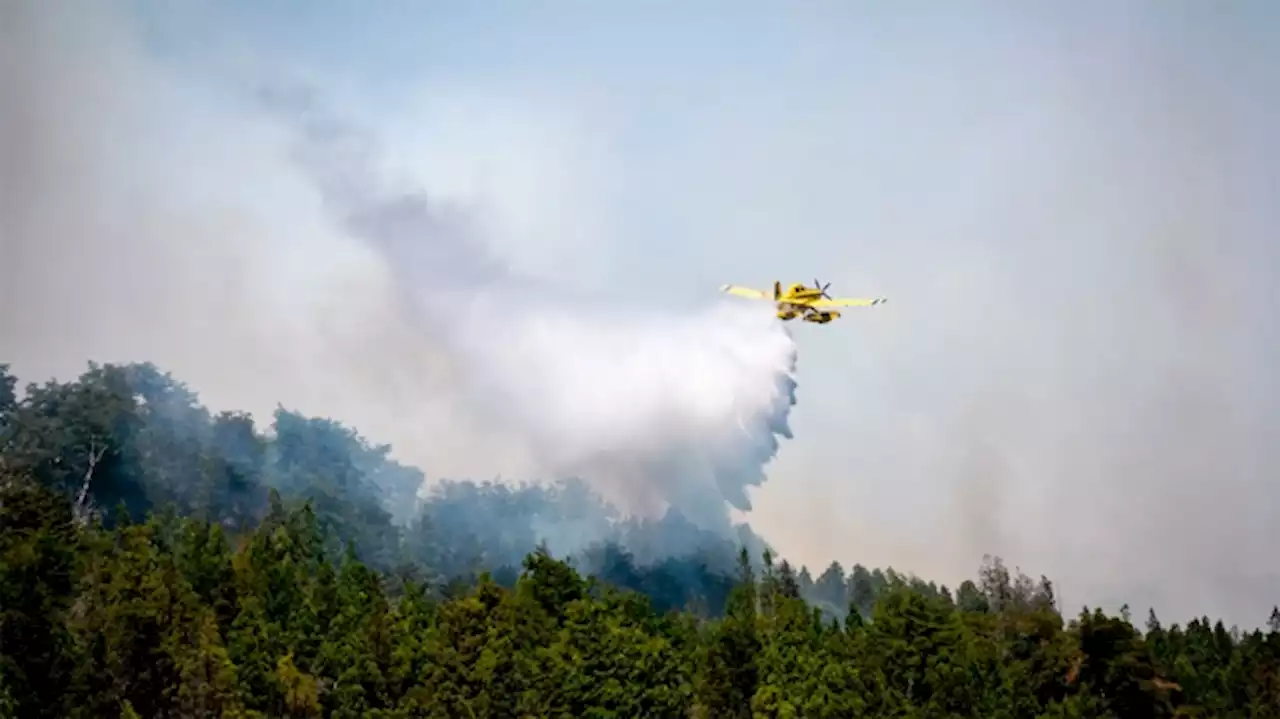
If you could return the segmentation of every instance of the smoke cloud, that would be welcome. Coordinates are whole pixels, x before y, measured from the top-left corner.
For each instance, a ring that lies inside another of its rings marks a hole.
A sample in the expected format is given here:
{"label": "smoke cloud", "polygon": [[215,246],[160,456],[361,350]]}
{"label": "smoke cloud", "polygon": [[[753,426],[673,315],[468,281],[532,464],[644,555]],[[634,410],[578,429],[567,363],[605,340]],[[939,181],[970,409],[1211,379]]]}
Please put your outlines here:
{"label": "smoke cloud", "polygon": [[[60,18],[58,10],[20,5],[7,11],[18,28],[18,58],[6,65],[6,95],[28,114],[6,130],[5,187],[22,193],[6,205],[4,346],[28,380],[79,370],[85,361],[147,360],[174,372],[218,406],[263,409],[278,401],[355,425],[368,436],[393,442],[398,455],[421,465],[429,477],[539,479],[582,478],[624,511],[657,516],[671,508],[701,527],[729,533],[729,508],[750,509],[748,489],[765,481],[764,467],[777,452],[794,399],[796,346],[766,306],[715,299],[682,311],[658,311],[625,297],[575,295],[563,285],[522,277],[490,251],[469,208],[437,202],[410,182],[395,183],[371,135],[328,115],[314,96],[296,91],[259,96],[271,113],[207,114],[220,104],[142,62],[118,17]],[[203,190],[201,176],[229,164],[235,176],[270,178],[227,204],[251,213],[241,226]],[[62,87],[85,99],[106,94],[110,113],[90,119]],[[177,188],[162,184],[177,177],[173,160],[186,160],[193,178]],[[80,281],[47,279],[82,261]],[[160,117],[188,132],[150,135]],[[133,156],[113,156],[111,147],[130,150]],[[242,132],[232,148],[215,147]],[[191,145],[208,139],[215,152]],[[141,189],[117,194],[120,185]]]}
{"label": "smoke cloud", "polygon": [[[787,403],[789,346],[754,305],[701,306],[707,287],[819,276],[836,292],[885,294],[894,302],[823,328],[802,327],[804,402],[785,418],[797,437],[767,466],[770,480],[752,492],[751,524],[794,563],[890,566],[954,585],[989,552],[1055,581],[1065,605],[1154,606],[1166,622],[1203,613],[1246,624],[1265,621],[1280,591],[1273,555],[1280,527],[1276,482],[1280,337],[1274,319],[1279,217],[1275,4],[1064,3],[1057,6],[950,4],[929,11],[760,5],[725,24],[720,8],[504,13],[441,6],[318,6],[303,19],[255,4],[189,3],[167,14],[150,6],[146,51],[135,23],[98,5],[14,1],[0,5],[0,351],[23,379],[78,375],[85,360],[151,360],[194,386],[208,406],[269,413],[277,401],[306,414],[338,417],[434,477],[519,479],[614,469],[595,483],[637,507],[715,508],[750,482],[784,431],[767,431]],[[195,79],[228,57],[256,84],[264,67],[302,68],[334,111],[369,133],[345,128],[302,103],[267,120]],[[755,378],[731,391],[718,363]],[[690,404],[673,408],[655,386],[681,390]]]}
{"label": "smoke cloud", "polygon": [[584,477],[626,509],[654,515],[672,506],[700,526],[728,528],[725,503],[743,511],[752,508],[747,489],[765,482],[763,468],[777,453],[780,438],[791,438],[787,415],[795,401],[796,344],[768,306],[721,301],[679,313],[656,311],[619,298],[575,295],[557,285],[518,275],[489,253],[468,227],[465,213],[436,203],[422,190],[398,190],[374,169],[382,165],[374,139],[326,113],[311,92],[275,92],[264,93],[265,105],[297,131],[293,155],[319,189],[326,210],[348,235],[365,243],[390,267],[401,313],[452,362],[454,406],[505,437],[503,444],[519,443],[530,461],[525,473],[555,478]]}

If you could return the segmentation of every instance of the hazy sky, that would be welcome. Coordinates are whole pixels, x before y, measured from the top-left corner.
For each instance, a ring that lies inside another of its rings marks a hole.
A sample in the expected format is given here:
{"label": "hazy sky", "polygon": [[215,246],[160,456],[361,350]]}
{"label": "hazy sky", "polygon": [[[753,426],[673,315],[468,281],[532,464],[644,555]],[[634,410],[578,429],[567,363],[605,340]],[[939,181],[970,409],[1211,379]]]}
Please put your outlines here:
{"label": "hazy sky", "polygon": [[[1,165],[45,168],[34,174],[5,173],[3,213],[40,224],[41,247],[6,241],[0,279],[0,350],[28,379],[78,371],[87,359],[155,359],[216,404],[270,409],[277,399],[359,423],[369,435],[401,444],[436,440],[397,422],[399,407],[361,407],[358,392],[298,378],[348,362],[345,384],[384,382],[368,336],[310,371],[280,361],[278,347],[307,331],[290,322],[300,304],[338,314],[377,301],[338,268],[369,259],[337,238],[301,182],[278,161],[279,131],[252,114],[241,92],[255,83],[306,80],[335,111],[373,131],[400,171],[473,212],[493,250],[523,271],[577,289],[678,310],[727,282],[830,281],[832,293],[890,296],[887,306],[852,310],[833,325],[799,327],[798,406],[749,521],[787,556],[819,570],[831,559],[897,568],[951,583],[972,575],[985,552],[1056,580],[1067,604],[1154,605],[1166,622],[1206,613],[1253,625],[1280,600],[1280,509],[1276,308],[1280,79],[1280,8],[1271,2],[699,3],[434,3],[244,2],[85,5],[12,3],[0,11]],[[58,300],[30,306],[34,289]]]}

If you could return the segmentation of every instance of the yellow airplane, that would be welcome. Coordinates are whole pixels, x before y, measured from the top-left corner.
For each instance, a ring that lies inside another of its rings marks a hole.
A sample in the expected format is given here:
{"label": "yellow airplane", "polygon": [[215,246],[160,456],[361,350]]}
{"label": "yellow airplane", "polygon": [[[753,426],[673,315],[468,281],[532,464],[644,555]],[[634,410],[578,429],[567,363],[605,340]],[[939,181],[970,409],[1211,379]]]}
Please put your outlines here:
{"label": "yellow airplane", "polygon": [[793,284],[784,290],[780,282],[775,281],[772,296],[763,291],[730,284],[723,285],[720,291],[743,297],[755,299],[772,299],[776,304],[778,318],[787,322],[799,316],[805,321],[824,324],[840,317],[840,312],[823,308],[872,306],[887,302],[887,298],[831,298],[825,291],[831,284],[822,285],[816,278],[813,288],[800,284]]}

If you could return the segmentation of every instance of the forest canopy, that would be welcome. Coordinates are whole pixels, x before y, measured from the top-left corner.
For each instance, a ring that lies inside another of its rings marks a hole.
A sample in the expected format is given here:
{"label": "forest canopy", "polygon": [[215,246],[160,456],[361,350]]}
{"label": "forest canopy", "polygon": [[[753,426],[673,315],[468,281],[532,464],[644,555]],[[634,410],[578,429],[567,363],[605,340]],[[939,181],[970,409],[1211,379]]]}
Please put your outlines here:
{"label": "forest canopy", "polygon": [[744,526],[732,537],[701,530],[673,513],[655,522],[626,518],[576,480],[542,485],[440,480],[420,499],[424,475],[337,422],[278,409],[265,432],[245,413],[209,413],[190,390],[150,364],[92,366],[74,381],[28,385],[22,393],[4,364],[0,374],[0,716],[31,717],[465,717],[811,717],[914,716],[1031,717],[1280,716],[1280,610],[1263,629],[1245,632],[1204,617],[1165,627],[1151,610],[1140,630],[1124,608],[1117,617],[1089,607],[1067,619],[1047,577],[1035,580],[987,556],[975,577],[953,589],[889,569],[831,564],[816,575],[793,566]]}

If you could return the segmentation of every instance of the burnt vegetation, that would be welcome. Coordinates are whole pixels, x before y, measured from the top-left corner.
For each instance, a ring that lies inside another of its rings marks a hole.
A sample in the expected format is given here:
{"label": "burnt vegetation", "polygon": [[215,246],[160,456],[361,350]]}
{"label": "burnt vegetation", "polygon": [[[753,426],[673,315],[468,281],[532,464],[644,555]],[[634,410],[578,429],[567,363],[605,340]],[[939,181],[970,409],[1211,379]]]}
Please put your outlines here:
{"label": "burnt vegetation", "polygon": [[580,482],[523,486],[441,481],[424,500],[416,496],[424,476],[340,424],[279,409],[267,429],[245,414],[207,412],[188,389],[151,365],[94,366],[74,381],[31,385],[19,396],[14,377],[0,364],[0,716],[33,717],[1280,717],[1280,610],[1263,629],[1244,632],[1205,617],[1165,627],[1151,611],[1143,627],[1095,609],[1064,617],[1048,578],[1032,579],[989,556],[974,579],[952,589],[893,571],[832,563],[817,575],[779,559],[747,528],[730,538],[699,530],[673,514],[653,523],[624,519]]}

